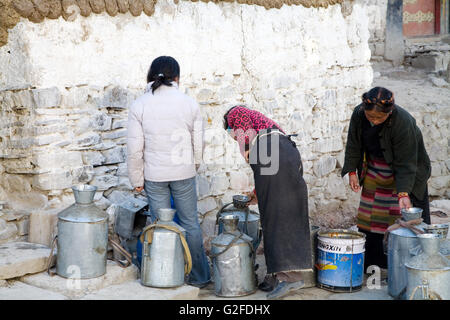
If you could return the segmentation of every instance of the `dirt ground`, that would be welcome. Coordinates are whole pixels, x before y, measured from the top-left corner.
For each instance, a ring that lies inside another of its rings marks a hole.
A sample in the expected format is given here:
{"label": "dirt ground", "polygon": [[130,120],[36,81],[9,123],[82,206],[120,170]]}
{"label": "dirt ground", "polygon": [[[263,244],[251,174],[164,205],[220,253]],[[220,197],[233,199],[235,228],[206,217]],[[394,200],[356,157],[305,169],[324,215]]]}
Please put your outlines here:
{"label": "dirt ground", "polygon": [[392,68],[374,65],[374,78],[372,86],[381,86],[391,90],[394,94],[396,103],[408,110],[415,111],[426,106],[441,105],[450,106],[450,86],[444,86],[440,87],[433,83],[433,77],[436,83],[440,83],[435,79],[445,80],[445,76],[428,73],[422,70],[409,67],[401,66],[396,68]]}

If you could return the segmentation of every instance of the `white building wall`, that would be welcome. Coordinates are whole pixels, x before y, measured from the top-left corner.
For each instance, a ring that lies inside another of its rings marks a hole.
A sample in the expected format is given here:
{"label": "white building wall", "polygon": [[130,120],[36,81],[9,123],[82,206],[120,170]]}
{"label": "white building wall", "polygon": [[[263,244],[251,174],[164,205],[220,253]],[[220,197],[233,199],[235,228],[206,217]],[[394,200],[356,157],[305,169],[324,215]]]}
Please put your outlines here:
{"label": "white building wall", "polygon": [[[371,87],[372,73],[370,63],[368,11],[364,0],[351,1],[353,8],[344,15],[339,4],[323,8],[307,8],[303,6],[284,6],[280,9],[267,10],[261,6],[230,3],[178,2],[158,0],[153,16],[124,14],[111,17],[104,13],[81,17],[69,22],[61,18],[36,24],[24,19],[9,31],[8,43],[0,48],[0,93],[1,117],[0,200],[5,200],[10,209],[30,212],[62,209],[73,202],[70,186],[80,182],[98,185],[97,204],[106,209],[119,198],[121,192],[129,194],[131,189],[126,174],[126,130],[127,108],[144,89],[146,74],[152,60],[161,55],[170,55],[177,59],[181,67],[181,88],[200,103],[206,126],[205,166],[201,167],[198,178],[199,211],[205,236],[213,236],[216,212],[222,204],[231,201],[231,195],[253,190],[252,171],[238,153],[237,144],[228,137],[222,127],[223,113],[235,104],[243,103],[264,113],[275,120],[289,133],[298,133],[297,142],[304,165],[304,176],[309,188],[309,201],[312,223],[325,226],[348,227],[354,223],[359,196],[351,192],[345,180],[340,177],[349,120],[352,110],[360,101],[360,95]],[[1,237],[0,242],[18,238],[18,234]],[[5,224],[18,223],[5,220]]]}

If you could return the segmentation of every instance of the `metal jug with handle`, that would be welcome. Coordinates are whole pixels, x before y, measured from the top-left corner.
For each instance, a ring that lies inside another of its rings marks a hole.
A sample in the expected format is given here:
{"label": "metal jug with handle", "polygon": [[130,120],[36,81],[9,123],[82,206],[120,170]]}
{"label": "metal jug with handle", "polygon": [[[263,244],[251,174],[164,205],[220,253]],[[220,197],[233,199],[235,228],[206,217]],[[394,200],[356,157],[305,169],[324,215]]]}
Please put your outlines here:
{"label": "metal jug with handle", "polygon": [[[440,248],[440,237],[436,234],[422,234],[417,236],[423,251],[422,253],[412,258],[405,264],[407,271],[407,286],[406,295],[409,300],[417,299],[434,300],[450,300],[450,261],[439,252]],[[421,296],[416,293],[420,292]]]}
{"label": "metal jug with handle", "polygon": [[171,208],[162,208],[157,211],[159,221],[148,226],[144,229],[140,237],[142,245],[141,282],[144,286],[148,286],[162,288],[177,287],[184,284],[184,275],[190,273],[192,266],[192,261],[189,249],[185,238],[186,232],[183,228],[173,221],[174,216],[176,211]]}
{"label": "metal jug with handle", "polygon": [[215,288],[215,295],[223,297],[235,297],[248,295],[256,292],[256,277],[254,264],[255,260],[255,252],[254,252],[251,238],[238,229],[239,216],[229,214],[220,217],[224,228],[223,232],[213,239],[211,246],[211,257],[213,264],[213,273]]}

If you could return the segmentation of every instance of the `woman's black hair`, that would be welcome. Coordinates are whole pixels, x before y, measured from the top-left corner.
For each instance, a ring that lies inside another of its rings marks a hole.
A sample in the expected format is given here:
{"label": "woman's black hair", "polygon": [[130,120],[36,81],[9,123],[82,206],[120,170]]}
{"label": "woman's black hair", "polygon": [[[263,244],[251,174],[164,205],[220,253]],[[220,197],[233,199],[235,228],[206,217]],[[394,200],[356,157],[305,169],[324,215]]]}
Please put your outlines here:
{"label": "woman's black hair", "polygon": [[362,100],[364,109],[369,111],[374,109],[379,112],[388,113],[392,111],[395,105],[394,94],[389,90],[385,88],[381,87],[375,87],[362,95]]}
{"label": "woman's black hair", "polygon": [[249,109],[245,106],[241,105],[236,105],[232,107],[224,114],[224,129],[226,130],[228,127],[228,116],[229,114],[234,108],[239,107],[243,107]]}
{"label": "woman's black hair", "polygon": [[147,83],[153,82],[151,86],[152,88],[152,94],[158,88],[162,85],[171,86],[173,85],[170,83],[180,76],[180,68],[178,62],[173,58],[169,56],[160,56],[153,61],[148,72],[147,77]]}

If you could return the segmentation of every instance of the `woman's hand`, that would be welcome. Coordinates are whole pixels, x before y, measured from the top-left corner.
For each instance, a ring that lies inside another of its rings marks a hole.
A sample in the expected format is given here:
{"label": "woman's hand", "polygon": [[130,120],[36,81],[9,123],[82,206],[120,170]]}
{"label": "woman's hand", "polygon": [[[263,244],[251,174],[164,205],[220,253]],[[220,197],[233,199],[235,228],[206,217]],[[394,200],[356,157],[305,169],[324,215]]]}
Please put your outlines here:
{"label": "woman's hand", "polygon": [[247,204],[250,205],[254,205],[258,204],[258,200],[256,195],[252,192],[251,195],[251,199],[249,203]]}
{"label": "woman's hand", "polygon": [[247,204],[247,206],[251,205],[255,205],[258,204],[258,201],[255,193],[253,192],[245,192],[247,193],[243,193],[250,198],[250,200]]}
{"label": "woman's hand", "polygon": [[405,197],[403,197],[399,198],[399,205],[400,209],[408,209],[412,207],[412,205],[409,197],[407,196]]}
{"label": "woman's hand", "polygon": [[249,163],[249,152],[251,151],[248,150],[244,152],[244,157],[247,163]]}
{"label": "woman's hand", "polygon": [[359,192],[360,188],[360,186],[358,180],[358,176],[355,174],[351,175],[349,175],[349,184],[351,188],[354,192]]}
{"label": "woman's hand", "polygon": [[144,189],[143,185],[142,187],[136,187],[134,190],[139,193],[142,192],[143,188]]}

